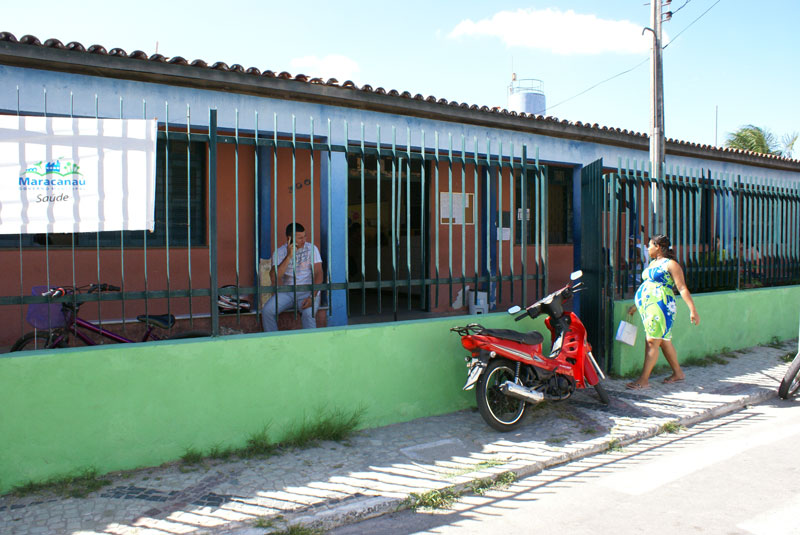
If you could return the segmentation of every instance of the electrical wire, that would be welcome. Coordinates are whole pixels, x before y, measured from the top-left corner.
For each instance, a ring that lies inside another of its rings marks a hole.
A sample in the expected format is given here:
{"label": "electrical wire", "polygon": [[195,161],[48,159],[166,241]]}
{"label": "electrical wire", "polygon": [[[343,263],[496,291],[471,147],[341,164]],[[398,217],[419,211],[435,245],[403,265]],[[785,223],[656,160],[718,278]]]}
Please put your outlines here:
{"label": "electrical wire", "polygon": [[[649,61],[649,57],[634,66],[597,83],[579,93],[548,107],[548,111],[554,108],[585,94],[586,93],[599,86],[623,75],[631,72]],[[663,46],[662,50],[664,50],[678,38],[683,33],[706,14],[722,0],[718,0],[713,4],[700,15],[673,37],[667,45]],[[673,14],[679,11],[688,4],[692,0],[687,0],[684,4],[677,9]]]}
{"label": "electrical wire", "polygon": [[576,98],[605,83],[630,72],[636,69],[649,61],[649,57],[638,64],[609,78],[599,82],[581,92],[558,103],[547,107],[549,111],[550,110],[575,98]]}
{"label": "electrical wire", "polygon": [[676,35],[672,38],[668,44],[663,46],[663,49],[665,49],[670,45],[683,33],[687,30],[718,4],[723,0],[718,0],[713,4]]}
{"label": "electrical wire", "polygon": [[683,5],[682,5],[674,11],[672,13],[673,16],[682,9],[693,0],[686,0]]}

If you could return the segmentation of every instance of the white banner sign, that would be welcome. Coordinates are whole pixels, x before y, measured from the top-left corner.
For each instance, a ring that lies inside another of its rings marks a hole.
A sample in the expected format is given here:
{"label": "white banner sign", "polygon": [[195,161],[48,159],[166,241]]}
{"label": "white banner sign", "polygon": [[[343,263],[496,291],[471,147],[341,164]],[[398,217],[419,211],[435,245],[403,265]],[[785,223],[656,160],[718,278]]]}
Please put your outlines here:
{"label": "white banner sign", "polygon": [[0,116],[0,234],[62,233],[154,229],[155,172],[157,124],[156,120],[137,120]]}

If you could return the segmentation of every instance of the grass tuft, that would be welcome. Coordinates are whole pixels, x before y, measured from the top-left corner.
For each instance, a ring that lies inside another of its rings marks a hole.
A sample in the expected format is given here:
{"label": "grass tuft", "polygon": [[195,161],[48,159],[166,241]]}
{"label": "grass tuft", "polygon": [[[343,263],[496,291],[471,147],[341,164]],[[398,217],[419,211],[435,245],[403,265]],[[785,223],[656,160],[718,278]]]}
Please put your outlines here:
{"label": "grass tuft", "polygon": [[194,448],[187,448],[184,453],[180,458],[183,463],[188,465],[198,464],[202,462],[204,458],[202,452]]}
{"label": "grass tuft", "polygon": [[781,359],[780,360],[785,363],[789,363],[793,361],[797,354],[793,352],[789,352],[779,358]]}
{"label": "grass tuft", "polygon": [[281,445],[304,448],[316,444],[321,441],[341,441],[350,436],[360,423],[366,408],[360,407],[349,413],[340,409],[322,410],[313,421],[304,420],[300,427],[291,430]]}
{"label": "grass tuft", "polygon": [[507,461],[501,460],[496,460],[492,459],[492,460],[483,461],[475,465],[469,466],[462,469],[457,470],[447,473],[445,477],[450,478],[456,477],[470,473],[477,472],[489,468],[504,464]]}
{"label": "grass tuft", "polygon": [[112,483],[111,479],[105,479],[98,477],[97,469],[89,468],[75,474],[54,478],[39,482],[30,482],[14,488],[12,494],[19,497],[48,492],[67,497],[83,498],[92,492]]}
{"label": "grass tuft", "polygon": [[237,450],[233,450],[233,452],[241,457],[270,456],[276,451],[276,445],[270,441],[268,431],[269,426],[267,425],[258,432],[254,433],[247,439],[245,447]]}
{"label": "grass tuft", "polygon": [[325,532],[319,528],[313,528],[305,526],[298,524],[293,525],[289,526],[284,530],[271,532],[275,535],[321,535]]}
{"label": "grass tuft", "polygon": [[182,456],[181,460],[185,466],[180,467],[181,471],[190,470],[187,466],[201,463],[205,458],[218,459],[227,459],[233,456],[241,458],[264,457],[274,455],[282,448],[296,447],[301,448],[310,447],[321,441],[337,441],[345,445],[351,445],[345,440],[351,436],[361,421],[366,408],[361,407],[351,412],[336,409],[322,410],[314,420],[310,421],[304,420],[300,427],[291,430],[283,442],[278,443],[271,441],[269,433],[269,425],[265,425],[260,431],[254,433],[248,438],[244,447],[236,448],[229,447],[225,448],[218,444],[214,446],[205,454],[194,448],[188,448]]}
{"label": "grass tuft", "polygon": [[233,448],[223,448],[219,443],[211,448],[207,454],[209,458],[216,459],[227,459],[231,457],[235,452]]}
{"label": "grass tuft", "polygon": [[766,345],[773,348],[779,349],[781,348],[783,344],[777,336],[773,336],[770,340]]}
{"label": "grass tuft", "polygon": [[409,498],[412,509],[416,510],[421,508],[426,509],[443,509],[451,507],[459,497],[459,493],[455,492],[451,487],[439,490],[432,490],[422,494],[412,493]]}
{"label": "grass tuft", "polygon": [[711,363],[724,365],[728,364],[728,360],[725,359],[718,355],[713,354],[711,355],[706,356],[706,360]]}
{"label": "grass tuft", "polygon": [[495,481],[497,486],[506,486],[511,484],[517,481],[518,477],[516,473],[511,471],[507,471],[498,475]]}
{"label": "grass tuft", "polygon": [[686,430],[685,426],[684,426],[679,423],[675,421],[671,421],[664,424],[659,428],[659,434],[673,434]]}
{"label": "grass tuft", "polygon": [[688,358],[684,361],[684,365],[689,366],[703,367],[707,367],[712,364],[704,357],[698,357],[694,356]]}
{"label": "grass tuft", "polygon": [[623,451],[623,447],[619,438],[614,438],[609,441],[608,446],[606,451],[611,452],[618,452]]}
{"label": "grass tuft", "polygon": [[257,528],[261,528],[268,529],[274,527],[274,520],[266,517],[259,517],[254,521],[253,526]]}

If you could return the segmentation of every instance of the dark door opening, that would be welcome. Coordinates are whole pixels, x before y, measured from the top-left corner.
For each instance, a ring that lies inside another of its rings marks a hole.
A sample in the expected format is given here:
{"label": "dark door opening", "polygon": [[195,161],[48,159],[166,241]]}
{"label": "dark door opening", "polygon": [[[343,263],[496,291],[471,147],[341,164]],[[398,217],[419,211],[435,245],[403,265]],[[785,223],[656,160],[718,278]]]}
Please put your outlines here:
{"label": "dark door opening", "polygon": [[428,257],[426,233],[427,224],[427,192],[423,192],[422,162],[384,156],[380,160],[374,155],[364,157],[353,155],[348,158],[348,255],[349,305],[350,323],[368,323],[418,317],[428,310],[427,298],[422,285],[414,282],[426,278]]}

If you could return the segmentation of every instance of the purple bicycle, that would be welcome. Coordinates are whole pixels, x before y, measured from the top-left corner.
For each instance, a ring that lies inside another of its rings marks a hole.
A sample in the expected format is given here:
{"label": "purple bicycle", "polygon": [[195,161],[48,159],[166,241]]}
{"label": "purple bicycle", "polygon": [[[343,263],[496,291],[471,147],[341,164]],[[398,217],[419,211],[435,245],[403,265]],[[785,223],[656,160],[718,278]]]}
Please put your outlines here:
{"label": "purple bicycle", "polygon": [[[71,336],[86,345],[97,345],[96,341],[86,333],[90,332],[117,343],[133,343],[153,340],[197,338],[209,336],[207,332],[197,331],[182,332],[171,336],[162,336],[155,329],[169,329],[177,322],[173,314],[155,315],[139,315],[136,319],[146,325],[146,329],[140,341],[129,339],[79,317],[78,312],[82,302],[64,302],[60,304],[54,303],[31,304],[28,309],[27,320],[36,330],[25,334],[14,343],[10,352],[67,347]],[[112,292],[120,291],[119,287],[103,283],[74,288],[70,287],[53,287],[40,286],[32,288],[34,295],[49,296],[55,298],[65,295],[81,293]]]}

